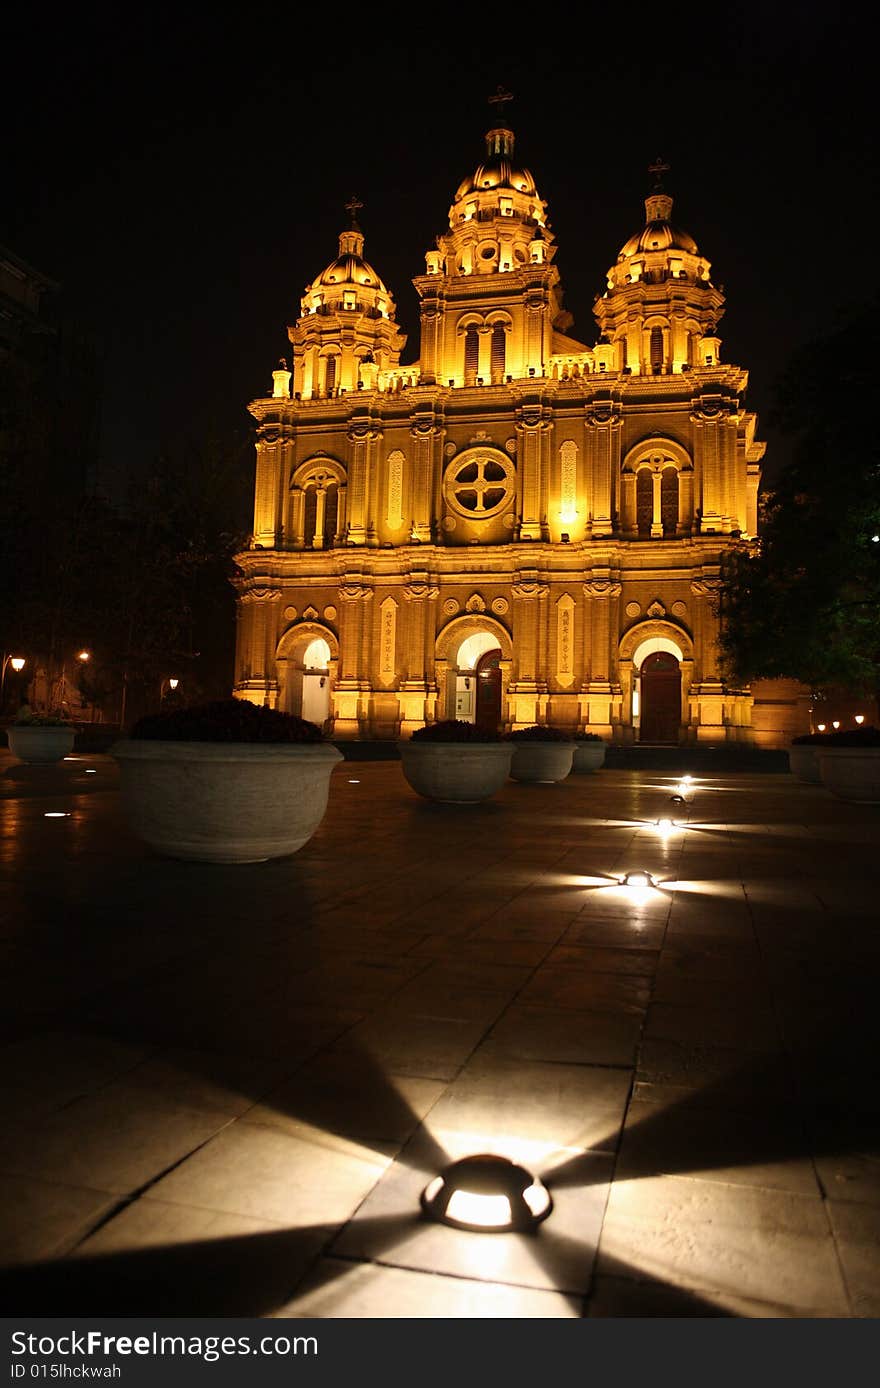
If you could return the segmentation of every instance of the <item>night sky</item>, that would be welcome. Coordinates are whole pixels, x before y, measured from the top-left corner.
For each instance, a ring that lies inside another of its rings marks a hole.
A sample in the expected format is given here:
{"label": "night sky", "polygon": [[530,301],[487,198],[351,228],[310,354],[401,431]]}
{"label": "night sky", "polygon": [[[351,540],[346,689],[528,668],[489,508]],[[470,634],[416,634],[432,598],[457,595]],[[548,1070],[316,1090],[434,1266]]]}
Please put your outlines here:
{"label": "night sky", "polygon": [[[486,100],[501,83],[516,95],[509,112],[520,155],[548,203],[573,336],[596,342],[592,303],[622,243],[643,222],[649,163],[660,154],[673,166],[665,184],[675,198],[674,220],[693,234],[727,296],[721,357],[750,369],[749,405],[762,413],[760,436],[769,438],[768,471],[785,453],[768,420],[774,380],[796,346],[834,328],[872,276],[875,98],[872,48],[851,7],[746,4],[719,18],[706,7],[532,7],[522,22],[504,21],[497,10],[333,8],[325,26],[297,24],[295,7],[244,7],[235,15],[72,7],[66,19],[40,7],[5,21],[3,208],[0,241],[63,284],[65,309],[100,340],[106,363],[101,483],[111,494],[128,471],[136,477],[162,442],[183,432],[224,434],[248,427],[247,401],[266,392],[305,284],[333,258],[351,192],[360,195],[367,255],[394,295],[408,340],[404,362],[418,355],[418,308],[411,277],[424,272],[424,253],[444,229],[455,186],[480,160],[492,114]],[[427,37],[410,38],[416,15]]]}

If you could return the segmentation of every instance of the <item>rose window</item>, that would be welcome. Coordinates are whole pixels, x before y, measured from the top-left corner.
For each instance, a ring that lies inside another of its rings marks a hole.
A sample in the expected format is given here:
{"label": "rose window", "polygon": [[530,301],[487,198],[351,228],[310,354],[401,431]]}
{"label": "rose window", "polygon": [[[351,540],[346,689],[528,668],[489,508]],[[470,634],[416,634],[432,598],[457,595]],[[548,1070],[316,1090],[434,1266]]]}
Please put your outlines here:
{"label": "rose window", "polygon": [[445,475],[444,488],[447,502],[458,514],[473,520],[487,519],[498,514],[514,495],[515,475],[512,462],[503,454],[481,450],[470,450],[452,462]]}

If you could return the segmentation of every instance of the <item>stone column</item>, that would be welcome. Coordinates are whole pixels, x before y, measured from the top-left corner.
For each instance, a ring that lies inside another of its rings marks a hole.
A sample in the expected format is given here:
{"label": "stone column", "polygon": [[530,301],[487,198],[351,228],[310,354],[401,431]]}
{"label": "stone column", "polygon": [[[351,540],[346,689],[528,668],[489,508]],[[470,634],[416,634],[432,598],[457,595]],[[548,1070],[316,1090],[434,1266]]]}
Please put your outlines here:
{"label": "stone column", "polygon": [[338,673],[334,690],[334,702],[336,713],[334,724],[334,734],[343,737],[357,737],[361,730],[361,720],[364,712],[362,691],[369,690],[370,685],[363,659],[364,640],[363,635],[365,608],[373,594],[360,573],[346,573],[340,583],[339,594],[341,600]]}
{"label": "stone column", "polygon": [[305,493],[301,487],[294,487],[291,491],[291,543],[295,549],[303,549],[305,544],[304,527]]}
{"label": "stone column", "polygon": [[255,544],[268,549],[275,548],[280,538],[283,526],[283,478],[284,464],[293,435],[291,429],[276,423],[266,423],[259,428],[256,443],[256,468],[253,534]]}
{"label": "stone column", "polygon": [[404,633],[402,662],[407,676],[400,684],[401,736],[408,736],[425,722],[427,714],[427,696],[429,689],[429,664],[433,655],[433,636],[435,603],[439,593],[438,587],[430,582],[428,573],[411,571],[402,590],[407,615]]}
{"label": "stone column", "polygon": [[[597,538],[611,534],[614,527],[614,513],[621,505],[618,499],[620,464],[619,456],[622,421],[619,404],[608,399],[595,401],[588,404],[585,411],[587,449],[591,496],[593,537]],[[635,524],[634,495],[633,497],[633,524]]]}
{"label": "stone column", "polygon": [[413,441],[412,476],[412,519],[411,540],[422,543],[430,543],[433,535],[435,482],[440,470],[442,445],[445,432],[442,423],[442,418],[432,407],[414,412],[411,417],[410,434]]}
{"label": "stone column", "polygon": [[714,531],[720,534],[724,529],[724,487],[721,465],[721,445],[720,434],[724,416],[720,399],[701,397],[695,404],[691,414],[691,419],[694,429],[694,455],[700,470],[700,490],[701,532]]}
{"label": "stone column", "polygon": [[543,436],[551,427],[551,411],[535,401],[520,406],[516,411],[517,417],[516,427],[518,438],[517,455],[520,473],[519,507],[521,517],[519,538],[525,540],[541,540],[546,527],[545,516],[546,498],[542,493],[542,477],[545,470]]}
{"label": "stone column", "polygon": [[375,524],[371,511],[374,460],[372,455],[380,433],[368,415],[360,415],[351,420],[347,436],[350,444],[349,481],[349,517],[346,535],[347,543],[353,545],[364,545],[371,542],[371,532]]}
{"label": "stone column", "polygon": [[547,584],[539,583],[537,570],[521,570],[517,574],[511,588],[511,594],[515,604],[513,622],[514,646],[517,662],[514,681],[510,687],[510,721],[513,726],[527,726],[537,721],[541,705],[541,694],[546,695],[546,685],[539,675],[539,622],[549,589]]}
{"label": "stone column", "polygon": [[690,587],[694,597],[693,612],[697,680],[692,683],[690,692],[691,722],[696,725],[697,741],[724,741],[727,736],[724,713],[725,689],[720,675],[718,642],[719,620],[716,608],[719,583],[717,566],[703,565],[700,576],[692,579]]}
{"label": "stone column", "polygon": [[662,518],[662,473],[659,466],[655,466],[652,471],[652,512],[651,537],[662,537],[663,533]]}
{"label": "stone column", "polygon": [[612,630],[616,642],[618,627],[618,602],[623,586],[611,578],[610,571],[594,568],[588,581],[584,583],[583,590],[588,602],[584,625],[591,629],[589,670],[590,677],[586,687],[586,719],[591,729],[607,736],[611,735],[614,709],[619,710],[621,698],[617,682],[612,682]]}

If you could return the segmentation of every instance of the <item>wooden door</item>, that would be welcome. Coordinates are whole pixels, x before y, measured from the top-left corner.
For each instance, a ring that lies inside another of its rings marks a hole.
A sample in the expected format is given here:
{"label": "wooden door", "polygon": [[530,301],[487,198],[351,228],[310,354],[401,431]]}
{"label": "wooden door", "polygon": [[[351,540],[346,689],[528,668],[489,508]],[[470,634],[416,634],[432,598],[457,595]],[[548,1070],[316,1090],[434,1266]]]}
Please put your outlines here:
{"label": "wooden door", "polygon": [[641,700],[640,741],[650,743],[678,744],[681,721],[681,675],[679,662],[670,652],[655,652],[645,658],[641,666]]}
{"label": "wooden door", "polygon": [[479,660],[476,667],[476,699],[475,722],[477,727],[487,732],[497,732],[501,716],[501,674],[500,665],[501,651],[496,649],[485,653]]}

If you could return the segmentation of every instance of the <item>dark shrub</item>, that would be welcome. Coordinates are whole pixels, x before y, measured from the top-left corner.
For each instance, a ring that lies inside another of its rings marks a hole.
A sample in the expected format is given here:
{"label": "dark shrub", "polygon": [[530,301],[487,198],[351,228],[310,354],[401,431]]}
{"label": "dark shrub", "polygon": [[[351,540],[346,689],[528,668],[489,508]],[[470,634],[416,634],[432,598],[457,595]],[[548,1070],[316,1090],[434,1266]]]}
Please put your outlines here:
{"label": "dark shrub", "polygon": [[519,729],[506,734],[507,739],[517,742],[570,742],[574,740],[573,736],[570,732],[548,725],[536,725]]}
{"label": "dark shrub", "polygon": [[500,741],[500,735],[496,732],[484,730],[468,722],[448,718],[425,726],[413,732],[411,740],[415,742],[464,743],[483,743]]}
{"label": "dark shrub", "polygon": [[574,741],[603,741],[601,736],[592,732],[586,731],[578,731],[571,736]]}
{"label": "dark shrub", "polygon": [[822,741],[829,746],[874,748],[880,746],[880,729],[873,726],[867,726],[850,730],[846,730],[824,735]]}
{"label": "dark shrub", "polygon": [[794,738],[792,738],[791,746],[801,745],[820,744],[828,742],[830,735],[826,733],[803,734]]}
{"label": "dark shrub", "polygon": [[133,727],[130,736],[138,740],[188,741],[230,743],[319,743],[323,741],[322,731],[316,724],[286,713],[234,698],[142,717]]}

